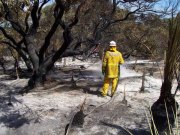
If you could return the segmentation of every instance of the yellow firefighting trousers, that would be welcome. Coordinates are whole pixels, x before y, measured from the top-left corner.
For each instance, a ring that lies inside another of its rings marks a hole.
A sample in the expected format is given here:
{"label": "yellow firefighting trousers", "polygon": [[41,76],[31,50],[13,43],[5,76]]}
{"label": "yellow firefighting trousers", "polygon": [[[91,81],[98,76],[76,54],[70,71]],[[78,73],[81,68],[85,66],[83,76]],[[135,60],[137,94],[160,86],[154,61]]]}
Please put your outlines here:
{"label": "yellow firefighting trousers", "polygon": [[101,94],[103,95],[101,96],[107,96],[108,91],[110,83],[112,83],[111,94],[112,97],[114,93],[115,93],[117,84],[118,82],[118,77],[114,78],[109,78],[105,77],[103,86]]}

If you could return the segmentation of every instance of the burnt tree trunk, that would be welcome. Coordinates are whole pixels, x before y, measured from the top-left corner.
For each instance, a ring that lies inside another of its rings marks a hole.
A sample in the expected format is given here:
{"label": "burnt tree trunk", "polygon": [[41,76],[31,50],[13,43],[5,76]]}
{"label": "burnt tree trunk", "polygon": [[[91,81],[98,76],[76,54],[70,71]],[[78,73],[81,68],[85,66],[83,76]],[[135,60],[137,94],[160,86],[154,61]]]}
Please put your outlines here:
{"label": "burnt tree trunk", "polygon": [[[33,69],[34,69],[32,77],[29,79],[28,86],[31,89],[37,86],[42,85],[43,85],[46,80],[46,76],[49,71],[53,68],[54,64],[62,55],[68,47],[72,41],[71,32],[71,28],[67,27],[63,32],[64,42],[57,52],[51,57],[46,58],[42,58],[45,60],[43,62],[38,55],[37,55],[34,47],[30,45],[32,44],[30,42],[29,44],[30,46],[28,47],[33,47],[29,50],[31,50],[31,52],[29,52],[31,60],[33,64]],[[26,40],[29,41],[29,39]],[[32,51],[33,49],[35,51]]]}
{"label": "burnt tree trunk", "polygon": [[43,85],[46,80],[46,74],[42,72],[44,71],[40,69],[38,70],[40,71],[34,71],[31,77],[28,82],[28,88],[31,89],[35,87]]}
{"label": "burnt tree trunk", "polygon": [[26,66],[28,71],[31,72],[33,71],[33,68],[30,60],[25,54],[24,52],[23,54],[23,51],[19,49],[20,50],[16,50],[21,58],[22,58],[25,63]]}

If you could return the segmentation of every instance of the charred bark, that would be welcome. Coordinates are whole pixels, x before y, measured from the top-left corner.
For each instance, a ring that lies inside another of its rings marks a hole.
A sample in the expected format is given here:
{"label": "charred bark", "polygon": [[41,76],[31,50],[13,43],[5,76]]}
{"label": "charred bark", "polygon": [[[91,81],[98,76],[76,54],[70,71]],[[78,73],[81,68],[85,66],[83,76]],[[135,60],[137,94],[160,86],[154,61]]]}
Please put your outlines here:
{"label": "charred bark", "polygon": [[31,77],[28,82],[28,90],[33,89],[35,87],[42,86],[46,80],[46,75],[47,74],[43,73],[43,71],[39,69],[39,71],[34,71],[32,76]]}
{"label": "charred bark", "polygon": [[33,71],[32,65],[30,60],[26,55],[21,49],[17,49],[16,47],[16,50],[18,54],[23,60],[24,61],[28,71],[31,72]]}
{"label": "charred bark", "polygon": [[[34,66],[34,71],[32,76],[29,80],[28,84],[28,88],[29,90],[33,88],[38,86],[43,85],[46,80],[46,76],[49,71],[53,68],[55,62],[61,57],[72,41],[71,30],[71,28],[67,27],[64,31],[63,35],[64,37],[64,42],[56,53],[50,57],[45,59],[43,62],[44,63],[40,62],[39,62],[42,57],[38,56],[40,57],[34,56],[36,55],[35,52],[31,51],[30,54],[32,55],[31,59],[34,63],[33,68]],[[33,47],[32,49],[34,49]]]}

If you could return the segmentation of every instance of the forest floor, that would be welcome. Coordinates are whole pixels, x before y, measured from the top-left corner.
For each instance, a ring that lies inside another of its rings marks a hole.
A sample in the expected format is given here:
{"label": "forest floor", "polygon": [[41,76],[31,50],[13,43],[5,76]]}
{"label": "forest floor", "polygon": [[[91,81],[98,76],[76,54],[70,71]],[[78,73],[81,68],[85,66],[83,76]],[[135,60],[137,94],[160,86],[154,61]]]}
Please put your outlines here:
{"label": "forest floor", "polygon": [[[101,73],[101,62],[98,60],[94,60],[82,62],[77,60],[72,62],[70,58],[66,61],[66,66],[56,63],[56,69],[49,74],[49,80],[43,87],[39,87],[22,96],[16,92],[20,91],[27,83],[28,79],[26,78],[15,79],[10,75],[4,74],[0,75],[0,135],[64,135],[66,126],[74,115],[79,111],[82,103],[85,99],[84,113],[88,114],[84,119],[83,127],[71,127],[68,135],[128,135],[130,131],[134,135],[150,135],[149,124],[148,126],[149,111],[149,107],[159,98],[162,81],[158,68],[162,68],[163,62],[157,64],[147,60],[138,60],[136,66],[135,70],[133,70],[134,65],[134,61],[126,61],[124,65],[121,66],[121,75],[116,94],[113,99],[109,96],[103,98],[99,94],[103,84],[103,77]],[[145,92],[140,92],[142,84],[142,76],[144,69],[146,69],[145,84]],[[180,104],[180,93],[178,90],[176,97],[177,102]],[[178,82],[174,81],[173,88],[173,94]],[[72,75],[75,82],[76,82],[76,86],[72,86]],[[123,103],[124,96],[128,103]],[[153,71],[154,74],[150,76],[150,71]],[[12,105],[8,104],[11,99]],[[100,106],[101,104],[105,105]]]}

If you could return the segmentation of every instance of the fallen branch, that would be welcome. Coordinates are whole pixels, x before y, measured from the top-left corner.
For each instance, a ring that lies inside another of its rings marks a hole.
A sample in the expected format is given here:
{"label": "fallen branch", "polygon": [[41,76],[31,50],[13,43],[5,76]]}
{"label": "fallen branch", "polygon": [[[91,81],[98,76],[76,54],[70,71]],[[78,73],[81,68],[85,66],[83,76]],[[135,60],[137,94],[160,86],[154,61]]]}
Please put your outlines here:
{"label": "fallen branch", "polygon": [[[72,116],[70,120],[69,124],[66,125],[65,130],[65,135],[68,135],[70,130],[72,126],[77,125],[80,125],[78,126],[83,125],[85,116],[83,112],[84,111],[84,107],[86,99],[86,96],[81,106],[80,111],[79,111]],[[79,120],[81,120],[80,123],[81,124],[77,123],[77,120],[81,119]]]}
{"label": "fallen branch", "polygon": [[[94,112],[96,109],[108,104],[109,103],[111,103],[115,98],[115,97],[119,95],[120,94],[115,94],[117,95],[114,95],[111,99],[106,102],[101,104],[93,109],[93,110],[86,114],[83,113],[84,109],[84,104],[85,106],[86,97],[84,100],[81,106],[80,111],[79,111],[72,116],[70,120],[69,124],[66,125],[65,130],[65,134],[63,135],[68,135],[70,130],[72,126],[83,126],[84,118],[89,115],[93,113],[91,112]],[[78,124],[77,122],[76,124],[77,120],[81,120]],[[80,125],[81,124],[83,125]]]}

